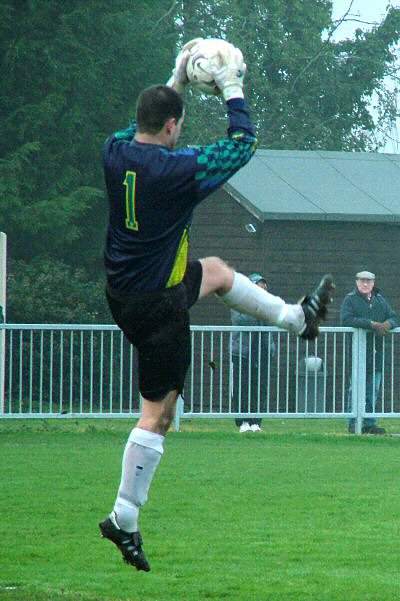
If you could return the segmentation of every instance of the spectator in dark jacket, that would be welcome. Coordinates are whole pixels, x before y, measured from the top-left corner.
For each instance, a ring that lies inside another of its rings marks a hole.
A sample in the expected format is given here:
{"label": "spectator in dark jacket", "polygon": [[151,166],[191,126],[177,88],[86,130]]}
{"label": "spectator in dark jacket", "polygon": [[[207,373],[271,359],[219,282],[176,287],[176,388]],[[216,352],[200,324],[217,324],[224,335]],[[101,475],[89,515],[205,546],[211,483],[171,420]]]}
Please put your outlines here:
{"label": "spectator in dark jacket", "polygon": [[[380,389],[382,377],[383,347],[383,339],[390,330],[399,326],[399,322],[396,314],[387,301],[375,286],[375,274],[368,271],[362,271],[356,274],[356,288],[346,295],[343,301],[341,309],[341,325],[348,327],[362,328],[367,330],[366,363],[366,412],[373,412]],[[385,434],[385,429],[377,426],[376,418],[365,418],[363,422],[362,433],[375,434]],[[351,418],[349,422],[349,433],[355,433],[355,419]],[[350,383],[349,398],[349,404],[351,407],[351,385]]]}
{"label": "spectator in dark jacket", "polygon": [[[271,332],[246,332],[234,331],[232,335],[232,343],[231,347],[232,353],[233,380],[232,401],[232,411],[255,413],[265,410],[265,404],[267,395],[268,377],[271,365],[271,359],[275,354],[275,343]],[[231,316],[232,325],[239,326],[266,326],[270,323],[260,320],[232,309]],[[262,419],[257,417],[247,418],[236,418],[235,422],[241,433],[250,431],[257,432],[261,431]],[[260,273],[253,273],[248,276],[251,281],[267,291],[267,281]]]}

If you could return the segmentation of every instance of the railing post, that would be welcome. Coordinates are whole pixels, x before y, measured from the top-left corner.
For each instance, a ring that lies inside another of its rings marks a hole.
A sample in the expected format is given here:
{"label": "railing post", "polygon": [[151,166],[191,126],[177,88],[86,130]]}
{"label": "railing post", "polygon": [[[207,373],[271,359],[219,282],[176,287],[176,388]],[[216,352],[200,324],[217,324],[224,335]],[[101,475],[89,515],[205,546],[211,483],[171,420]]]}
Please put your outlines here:
{"label": "railing post", "polygon": [[[7,247],[7,237],[5,233],[0,232],[0,323],[5,322],[6,320],[6,269]],[[5,347],[6,339],[5,335],[6,333],[4,328],[0,328],[0,415],[4,414],[5,394]]]}
{"label": "railing post", "polygon": [[357,434],[361,434],[362,422],[365,414],[366,406],[366,349],[367,331],[364,329],[359,329],[359,382],[357,409],[357,426],[356,430]]}
{"label": "railing post", "polygon": [[357,328],[353,334],[352,357],[352,409],[355,413],[355,434],[361,434],[362,428],[362,423],[365,412],[366,382],[366,329]]}

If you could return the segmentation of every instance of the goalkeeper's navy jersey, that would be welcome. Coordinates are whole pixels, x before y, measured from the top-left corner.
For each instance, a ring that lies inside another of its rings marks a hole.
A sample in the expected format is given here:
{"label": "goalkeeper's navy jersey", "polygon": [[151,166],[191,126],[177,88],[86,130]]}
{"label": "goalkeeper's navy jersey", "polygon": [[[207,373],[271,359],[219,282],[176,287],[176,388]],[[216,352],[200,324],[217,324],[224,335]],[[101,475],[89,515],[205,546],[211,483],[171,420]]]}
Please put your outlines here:
{"label": "goalkeeper's navy jersey", "polygon": [[107,140],[104,150],[104,171],[109,200],[109,220],[105,251],[105,264],[107,279],[113,289],[123,294],[169,287],[178,284],[183,278],[186,269],[188,250],[188,235],[194,207],[231,177],[237,170],[248,162],[255,151],[256,139],[246,106],[242,99],[233,99],[227,102],[229,121],[228,138],[210,145],[172,151],[160,145],[137,142],[134,138],[136,129],[135,122],[127,130],[116,133]]}

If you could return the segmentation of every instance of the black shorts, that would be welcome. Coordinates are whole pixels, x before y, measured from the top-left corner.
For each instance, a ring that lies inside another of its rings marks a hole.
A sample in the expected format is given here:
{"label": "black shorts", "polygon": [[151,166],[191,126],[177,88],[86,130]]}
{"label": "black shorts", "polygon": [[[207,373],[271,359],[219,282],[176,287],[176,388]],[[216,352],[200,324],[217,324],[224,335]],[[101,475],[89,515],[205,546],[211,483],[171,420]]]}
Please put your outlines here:
{"label": "black shorts", "polygon": [[185,377],[191,358],[191,342],[189,314],[188,310],[198,299],[202,278],[202,267],[200,261],[190,261],[188,265],[183,282],[171,288],[140,292],[124,296],[117,293],[107,286],[106,295],[113,318],[128,339],[138,349],[139,390],[145,399],[155,401],[163,399],[170,390],[177,390],[180,394],[183,389]]}

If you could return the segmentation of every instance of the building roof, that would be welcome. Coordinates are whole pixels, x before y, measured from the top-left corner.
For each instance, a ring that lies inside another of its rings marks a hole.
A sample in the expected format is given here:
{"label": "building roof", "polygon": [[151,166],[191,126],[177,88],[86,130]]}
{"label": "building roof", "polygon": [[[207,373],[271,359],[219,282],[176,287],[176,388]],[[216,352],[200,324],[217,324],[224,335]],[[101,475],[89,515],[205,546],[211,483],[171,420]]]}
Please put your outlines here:
{"label": "building roof", "polygon": [[279,219],[400,222],[400,155],[365,152],[303,151],[271,150],[259,149],[249,163],[235,174],[225,185],[225,189],[241,204],[260,220]]}

